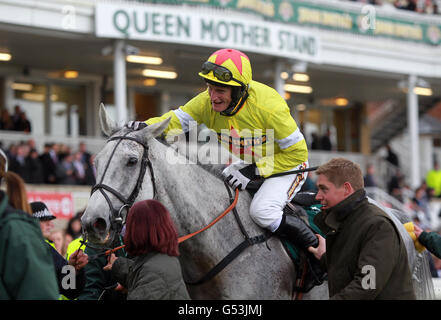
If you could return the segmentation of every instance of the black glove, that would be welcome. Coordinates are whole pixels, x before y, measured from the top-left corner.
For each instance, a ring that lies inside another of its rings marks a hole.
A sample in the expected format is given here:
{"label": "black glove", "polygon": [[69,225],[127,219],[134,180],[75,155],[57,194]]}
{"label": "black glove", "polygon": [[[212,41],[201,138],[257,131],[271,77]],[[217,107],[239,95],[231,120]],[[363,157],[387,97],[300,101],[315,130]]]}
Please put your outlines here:
{"label": "black glove", "polygon": [[145,122],[141,121],[130,121],[126,124],[126,128],[127,127],[135,131],[140,130],[148,126]]}

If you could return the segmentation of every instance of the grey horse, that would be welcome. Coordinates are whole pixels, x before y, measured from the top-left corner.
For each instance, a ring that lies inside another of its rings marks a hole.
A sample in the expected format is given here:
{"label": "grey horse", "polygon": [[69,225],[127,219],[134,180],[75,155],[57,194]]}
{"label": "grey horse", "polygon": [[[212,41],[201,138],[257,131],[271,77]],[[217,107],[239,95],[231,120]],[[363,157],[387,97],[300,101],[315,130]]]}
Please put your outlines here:
{"label": "grey horse", "polygon": [[[180,236],[189,234],[206,226],[230,205],[231,198],[222,179],[196,164],[188,164],[188,159],[168,146],[156,139],[167,127],[168,120],[147,127],[138,131],[118,127],[101,104],[100,109],[100,122],[103,131],[110,139],[96,157],[97,181],[82,220],[85,235],[91,244],[107,246],[113,237],[112,232],[124,223],[127,206],[136,201],[152,198],[156,198],[168,208],[178,230]],[[212,279],[202,285],[188,285],[189,293],[193,299],[242,299],[247,300],[292,299],[295,276],[295,267],[277,237],[270,237],[266,241],[249,246]],[[244,235],[233,214],[229,213],[209,229],[194,236],[180,244],[180,259],[185,279],[196,280],[202,277],[214,266],[244,241]],[[244,231],[252,238],[262,235],[264,231],[253,222],[248,214],[251,197],[247,192],[241,192],[236,206]],[[304,299],[328,299],[328,294],[326,282],[305,294]],[[414,266],[417,259],[415,250],[408,246],[409,262]],[[402,224],[396,219],[397,226],[403,229]],[[411,239],[406,232],[402,232],[402,236]],[[420,281],[415,285],[422,286],[426,282]],[[428,297],[419,295],[420,299]]]}
{"label": "grey horse", "polygon": [[[167,121],[133,132],[126,128],[118,128],[114,121],[107,115],[105,108],[100,106],[100,120],[103,132],[111,138],[127,135],[128,139],[109,140],[101,151],[96,155],[97,182],[118,191],[122,197],[129,198],[135,187],[143,165],[141,160],[147,147],[147,154],[152,170],[147,169],[135,201],[155,197],[167,207],[181,237],[205,227],[230,205],[230,197],[223,181],[197,164],[189,165],[186,158],[156,139],[168,125]],[[250,246],[229,264],[220,273],[207,283],[188,287],[190,295],[194,299],[292,299],[295,272],[293,264],[279,240],[272,236],[267,241]],[[180,244],[180,258],[185,279],[196,280],[200,278],[234,249],[238,245],[244,241],[244,237],[231,211],[223,218],[209,229],[185,241]],[[89,241],[96,244],[106,244],[114,224],[109,209],[108,199],[117,212],[123,204],[120,198],[108,190],[103,189],[92,193],[81,221]],[[252,221],[248,213],[251,200],[249,193],[241,192],[236,207],[244,228],[250,237],[261,236],[264,231]],[[137,139],[141,144],[129,138]]]}

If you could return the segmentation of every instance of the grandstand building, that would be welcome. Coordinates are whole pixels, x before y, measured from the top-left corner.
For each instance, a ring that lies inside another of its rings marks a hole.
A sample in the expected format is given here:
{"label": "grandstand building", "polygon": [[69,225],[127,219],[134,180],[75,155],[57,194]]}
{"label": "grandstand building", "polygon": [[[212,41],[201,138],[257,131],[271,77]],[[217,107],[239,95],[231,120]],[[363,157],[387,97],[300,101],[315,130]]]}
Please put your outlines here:
{"label": "grandstand building", "polygon": [[[91,152],[99,150],[103,142],[97,117],[99,103],[103,102],[119,124],[134,119],[143,120],[180,106],[204,89],[204,83],[197,74],[203,61],[217,48],[232,47],[244,51],[251,59],[254,79],[274,87],[286,99],[297,122],[301,127],[309,145],[313,132],[323,136],[329,129],[333,152],[310,150],[310,164],[317,165],[337,152],[356,160],[362,167],[374,157],[380,157],[385,144],[391,141],[401,158],[411,186],[416,187],[432,165],[434,154],[441,161],[440,136],[427,129],[427,120],[421,135],[419,119],[438,104],[441,93],[441,16],[355,2],[319,0],[300,1],[288,0],[165,0],[148,1],[24,0],[0,0],[0,109],[5,108],[11,113],[18,104],[32,122],[32,135],[41,148],[45,141],[63,141],[72,145],[85,140]],[[2,130],[0,139],[5,144],[24,139],[22,134]]]}

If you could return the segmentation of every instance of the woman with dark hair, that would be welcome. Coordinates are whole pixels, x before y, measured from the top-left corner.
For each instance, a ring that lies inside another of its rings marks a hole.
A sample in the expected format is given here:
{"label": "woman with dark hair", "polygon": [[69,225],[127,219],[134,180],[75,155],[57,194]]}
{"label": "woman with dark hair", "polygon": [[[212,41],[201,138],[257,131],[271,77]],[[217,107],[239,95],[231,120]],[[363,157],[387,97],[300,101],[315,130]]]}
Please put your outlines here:
{"label": "woman with dark hair", "polygon": [[129,210],[124,238],[125,248],[128,254],[133,259],[117,258],[113,253],[109,258],[109,263],[103,270],[112,270],[112,274],[123,287],[128,289],[127,300],[175,300],[190,299],[182,275],[181,267],[178,258],[179,253],[178,244],[178,237],[176,229],[168,211],[158,200],[145,200],[135,203]]}

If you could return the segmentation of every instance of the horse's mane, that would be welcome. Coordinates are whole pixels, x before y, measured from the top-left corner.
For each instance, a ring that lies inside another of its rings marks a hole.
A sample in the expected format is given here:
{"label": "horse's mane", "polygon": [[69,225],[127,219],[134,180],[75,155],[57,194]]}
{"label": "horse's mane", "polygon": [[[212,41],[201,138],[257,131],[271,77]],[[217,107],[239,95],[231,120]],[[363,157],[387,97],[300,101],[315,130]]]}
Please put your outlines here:
{"label": "horse's mane", "polygon": [[[208,173],[217,178],[224,181],[224,177],[222,175],[222,171],[225,169],[226,165],[222,164],[213,164],[209,163],[209,164],[199,162],[199,159],[196,164],[196,165],[204,170]],[[162,136],[156,138],[158,141],[167,147],[172,147],[171,143],[170,145]],[[182,153],[178,153],[183,156],[187,159],[190,160],[189,155],[190,154]],[[198,142],[198,145],[202,146],[206,143],[204,142]]]}

